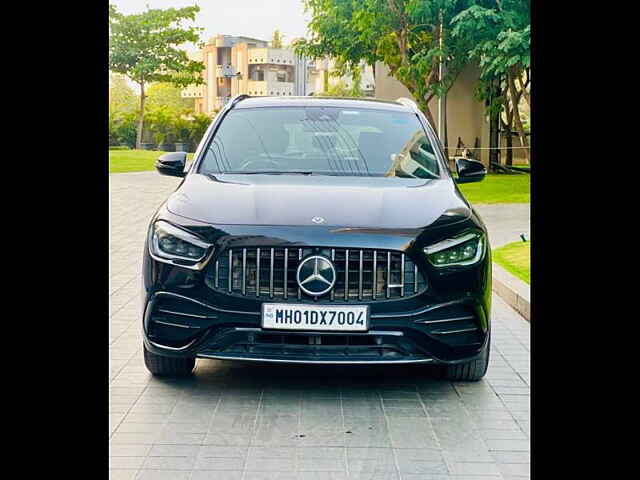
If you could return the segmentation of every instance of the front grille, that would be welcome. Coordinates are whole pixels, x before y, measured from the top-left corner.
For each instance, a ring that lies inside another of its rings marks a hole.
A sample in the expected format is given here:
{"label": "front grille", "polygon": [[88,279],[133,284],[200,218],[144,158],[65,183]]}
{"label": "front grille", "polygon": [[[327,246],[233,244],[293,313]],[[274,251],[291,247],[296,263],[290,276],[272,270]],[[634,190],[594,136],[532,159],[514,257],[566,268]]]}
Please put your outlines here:
{"label": "front grille", "polygon": [[319,254],[331,259],[337,274],[336,282],[332,290],[320,298],[324,301],[342,302],[347,301],[372,301],[402,298],[420,293],[426,289],[426,282],[415,263],[403,253],[388,250],[321,248],[279,248],[261,247],[259,248],[242,248],[225,250],[218,256],[216,261],[207,271],[205,279],[207,285],[217,292],[235,296],[246,296],[292,301],[311,298],[299,288],[296,278],[298,266],[303,259],[312,254]]}
{"label": "front grille", "polygon": [[318,361],[391,361],[424,359],[429,358],[423,349],[413,340],[405,336],[399,331],[387,332],[381,331],[370,334],[344,334],[331,332],[320,334],[304,332],[269,332],[247,329],[231,329],[222,330],[212,337],[206,347],[199,353],[204,356],[214,355],[218,358],[227,357],[243,358]]}

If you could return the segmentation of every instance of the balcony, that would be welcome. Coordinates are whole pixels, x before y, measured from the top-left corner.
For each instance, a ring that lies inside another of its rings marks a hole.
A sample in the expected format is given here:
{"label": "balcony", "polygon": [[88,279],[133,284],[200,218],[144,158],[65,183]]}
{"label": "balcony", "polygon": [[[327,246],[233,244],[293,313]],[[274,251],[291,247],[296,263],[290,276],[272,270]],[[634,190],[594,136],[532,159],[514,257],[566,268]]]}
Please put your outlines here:
{"label": "balcony", "polygon": [[203,96],[203,89],[201,85],[191,85],[181,91],[181,97],[184,98],[202,98]]}
{"label": "balcony", "polygon": [[294,95],[294,83],[290,82],[278,82],[256,81],[252,81],[248,81],[247,94],[255,96],[290,96]]}
{"label": "balcony", "polygon": [[252,48],[248,50],[248,64],[265,64],[288,65],[295,65],[295,58],[292,50],[285,49],[263,48]]}

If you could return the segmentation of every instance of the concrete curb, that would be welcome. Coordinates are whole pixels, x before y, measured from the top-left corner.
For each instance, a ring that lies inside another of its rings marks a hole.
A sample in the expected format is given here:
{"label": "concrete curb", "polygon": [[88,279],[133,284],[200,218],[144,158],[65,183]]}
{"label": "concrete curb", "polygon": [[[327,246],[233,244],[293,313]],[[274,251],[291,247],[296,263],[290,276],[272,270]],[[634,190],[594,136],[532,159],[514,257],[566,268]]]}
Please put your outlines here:
{"label": "concrete curb", "polygon": [[530,286],[504,269],[494,262],[493,265],[493,278],[492,282],[493,290],[508,304],[525,318],[530,323]]}

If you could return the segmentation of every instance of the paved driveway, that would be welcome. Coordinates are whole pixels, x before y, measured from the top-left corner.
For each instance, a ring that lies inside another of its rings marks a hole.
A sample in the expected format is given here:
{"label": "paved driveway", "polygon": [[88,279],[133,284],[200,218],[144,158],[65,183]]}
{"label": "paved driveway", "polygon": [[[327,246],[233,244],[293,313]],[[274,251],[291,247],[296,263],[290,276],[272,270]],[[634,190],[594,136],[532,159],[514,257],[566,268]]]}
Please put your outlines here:
{"label": "paved driveway", "polygon": [[530,203],[517,203],[515,204],[502,204],[478,205],[474,207],[489,230],[489,238],[491,247],[496,248],[511,242],[520,241],[520,234],[524,232],[529,240],[530,234]]}
{"label": "paved driveway", "polygon": [[485,480],[529,477],[529,324],[494,295],[491,365],[483,382],[459,383],[433,379],[420,368],[392,367],[361,368],[291,366],[198,360],[194,376],[186,379],[155,379],[146,370],[142,361],[140,323],[140,262],[147,220],[179,180],[148,172],[111,175],[110,368],[110,471],[112,479],[231,480],[303,479],[324,480],[368,479],[385,480]]}

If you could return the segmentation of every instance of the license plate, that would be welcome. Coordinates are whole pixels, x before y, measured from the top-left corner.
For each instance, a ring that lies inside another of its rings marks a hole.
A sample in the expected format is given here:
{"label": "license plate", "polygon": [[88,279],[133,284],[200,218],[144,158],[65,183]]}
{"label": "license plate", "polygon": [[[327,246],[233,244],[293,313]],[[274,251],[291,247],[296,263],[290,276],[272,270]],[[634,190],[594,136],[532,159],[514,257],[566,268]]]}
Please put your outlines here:
{"label": "license plate", "polygon": [[319,306],[313,305],[291,304],[263,303],[262,312],[262,327],[269,329],[296,330],[331,331],[367,331],[369,319],[368,306]]}

